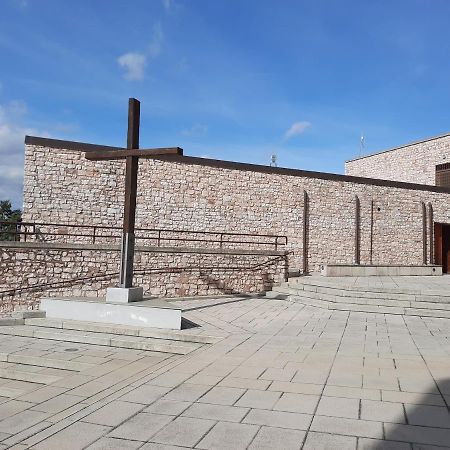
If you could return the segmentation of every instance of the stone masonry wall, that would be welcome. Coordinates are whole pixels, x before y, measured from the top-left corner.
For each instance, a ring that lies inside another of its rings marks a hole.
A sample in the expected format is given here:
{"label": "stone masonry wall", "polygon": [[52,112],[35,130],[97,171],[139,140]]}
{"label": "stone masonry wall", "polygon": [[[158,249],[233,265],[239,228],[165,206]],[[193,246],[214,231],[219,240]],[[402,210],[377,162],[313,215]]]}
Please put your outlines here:
{"label": "stone masonry wall", "polygon": [[346,175],[374,178],[431,185],[435,185],[435,166],[439,164],[450,162],[450,135],[445,136],[413,144],[347,161],[345,164],[345,171]]}
{"label": "stone masonry wall", "polygon": [[[355,243],[355,194],[359,197],[361,204],[361,264],[422,264],[422,218],[421,201],[433,203],[435,221],[450,223],[449,193],[332,180],[311,176],[303,176],[219,167],[205,160],[204,164],[184,163],[172,160],[140,159],[137,207],[137,227],[146,227],[208,231],[287,235],[292,253],[288,262],[291,268],[302,268],[303,190],[307,191],[309,199],[308,267],[310,271],[318,271],[322,264],[353,263]],[[124,163],[120,161],[108,162],[92,162],[85,160],[83,152],[26,145],[26,156],[24,196],[24,221],[71,223],[94,225],[120,225],[122,221]],[[373,226],[371,226],[371,201],[374,202]],[[372,255],[369,254],[372,229]]]}
{"label": "stone masonry wall", "polygon": [[[76,245],[71,248],[51,248],[51,244],[23,244],[22,248],[17,245],[3,243],[0,247],[0,312],[6,312],[18,309],[36,309],[42,296],[47,295],[60,295],[88,297],[101,297],[106,295],[106,287],[115,285],[118,277],[119,257],[118,249],[106,250],[104,246],[93,246],[89,249],[83,249]],[[286,267],[284,257],[258,255],[203,254],[163,252],[157,253],[138,251],[135,258],[135,284],[144,287],[144,295],[160,297],[173,297],[238,293],[259,293],[284,280]],[[64,282],[64,284],[50,288],[47,283]],[[14,293],[5,293],[12,289],[25,289]]]}

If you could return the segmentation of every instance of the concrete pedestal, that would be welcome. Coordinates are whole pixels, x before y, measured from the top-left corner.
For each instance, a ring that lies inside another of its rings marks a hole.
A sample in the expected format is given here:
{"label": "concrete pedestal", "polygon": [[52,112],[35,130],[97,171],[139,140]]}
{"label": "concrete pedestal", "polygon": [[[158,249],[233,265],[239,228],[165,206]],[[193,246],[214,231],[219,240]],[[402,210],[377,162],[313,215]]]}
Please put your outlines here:
{"label": "concrete pedestal", "polygon": [[181,308],[171,304],[163,300],[150,300],[136,301],[132,303],[111,303],[99,298],[74,298],[54,297],[41,299],[40,310],[46,311],[46,318],[52,318],[103,323],[126,325],[133,326],[181,330]]}
{"label": "concrete pedestal", "polygon": [[340,277],[345,276],[356,277],[379,276],[438,276],[442,275],[442,266],[434,265],[419,265],[413,266],[389,265],[375,265],[329,264],[321,266],[321,275],[327,277]]}
{"label": "concrete pedestal", "polygon": [[106,299],[106,303],[127,303],[141,301],[143,300],[143,287],[120,288],[122,287],[111,287],[107,288]]}

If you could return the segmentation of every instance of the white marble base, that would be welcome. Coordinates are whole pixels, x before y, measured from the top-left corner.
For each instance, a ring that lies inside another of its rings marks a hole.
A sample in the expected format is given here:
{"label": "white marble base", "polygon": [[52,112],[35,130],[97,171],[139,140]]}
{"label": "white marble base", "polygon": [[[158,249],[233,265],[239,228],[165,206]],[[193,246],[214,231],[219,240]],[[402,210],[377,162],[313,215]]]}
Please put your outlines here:
{"label": "white marble base", "polygon": [[106,302],[111,303],[127,303],[141,301],[143,300],[143,287],[120,288],[122,287],[111,287],[107,289],[106,298]]}
{"label": "white marble base", "polygon": [[442,275],[442,266],[432,265],[409,266],[391,265],[359,265],[332,264],[321,266],[321,275],[327,277],[337,277],[348,276],[355,277],[378,276],[438,276]]}
{"label": "white marble base", "polygon": [[162,300],[145,300],[138,302],[128,303],[108,303],[104,299],[96,298],[71,298],[56,297],[52,298],[41,298],[40,309],[46,311],[46,317],[51,318],[104,323],[125,325],[141,327],[146,327],[181,330],[181,308]]}

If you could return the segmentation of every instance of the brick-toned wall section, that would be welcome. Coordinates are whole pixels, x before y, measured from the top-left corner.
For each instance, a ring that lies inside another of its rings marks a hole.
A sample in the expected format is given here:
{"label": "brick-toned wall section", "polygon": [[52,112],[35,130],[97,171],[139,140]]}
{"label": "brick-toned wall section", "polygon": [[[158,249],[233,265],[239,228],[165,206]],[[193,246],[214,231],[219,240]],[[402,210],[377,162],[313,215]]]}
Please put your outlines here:
{"label": "brick-toned wall section", "polygon": [[[119,261],[119,250],[106,246],[84,246],[76,245],[59,248],[57,244],[16,244],[1,243],[0,248],[0,312],[6,312],[18,309],[33,309],[38,307],[39,299],[44,295],[57,295],[99,297],[106,295],[106,287],[117,284]],[[262,293],[274,284],[284,280],[287,268],[284,257],[275,255],[200,254],[192,253],[137,251],[135,259],[135,284],[144,287],[144,294],[149,296],[164,297],[173,297],[238,293]],[[52,287],[46,285],[57,282],[64,282],[66,284]],[[13,289],[20,291],[8,294],[4,292]],[[87,277],[92,277],[87,280],[80,280]]]}
{"label": "brick-toned wall section", "polygon": [[345,173],[348,175],[416,183],[431,185],[435,185],[435,166],[443,163],[450,162],[450,135],[440,137],[371,155],[348,161],[345,164]]}
{"label": "brick-toned wall section", "polygon": [[[303,191],[307,190],[310,203],[309,208],[308,266],[310,271],[318,271],[321,264],[353,263],[355,243],[355,194],[359,197],[361,204],[361,264],[370,264],[370,245],[372,228],[372,264],[422,264],[422,217],[421,202],[433,202],[435,221],[450,223],[449,194],[425,189],[408,189],[383,185],[307,176],[220,167],[206,161],[203,165],[156,159],[140,160],[139,168],[137,211],[137,227],[144,227],[288,235],[291,254],[289,264],[291,268],[302,268],[302,256]],[[24,197],[24,221],[62,222],[95,225],[120,225],[122,221],[124,162],[90,162],[83,157],[85,152],[27,145],[26,150]],[[371,227],[371,200],[374,201],[373,227]]]}

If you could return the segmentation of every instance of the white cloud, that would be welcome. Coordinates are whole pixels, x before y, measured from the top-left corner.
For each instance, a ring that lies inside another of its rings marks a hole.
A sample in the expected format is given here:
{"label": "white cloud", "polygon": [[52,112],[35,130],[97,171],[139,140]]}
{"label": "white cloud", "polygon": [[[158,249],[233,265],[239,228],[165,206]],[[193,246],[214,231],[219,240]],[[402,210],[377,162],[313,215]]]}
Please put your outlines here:
{"label": "white cloud", "polygon": [[303,133],[305,130],[311,126],[311,123],[307,121],[300,121],[293,124],[292,124],[290,128],[285,132],[284,136],[284,140],[286,140],[291,139],[291,138]]}
{"label": "white cloud", "polygon": [[[16,101],[0,104],[0,200],[11,200],[14,208],[22,208],[23,177],[24,167],[24,139],[26,135],[50,137],[55,133],[60,134],[72,133],[79,129],[76,124],[57,122],[50,125],[52,132],[46,131],[43,125],[39,124],[36,128],[32,128],[26,125],[29,120],[27,114],[28,109],[26,104],[22,101]],[[36,124],[36,117],[34,121]]]}
{"label": "white cloud", "polygon": [[198,136],[202,136],[206,134],[208,130],[208,126],[201,124],[196,124],[191,127],[191,128],[183,130],[179,133],[183,136],[190,137]]}
{"label": "white cloud", "polygon": [[160,23],[156,23],[153,28],[153,34],[152,39],[148,47],[148,55],[150,58],[154,58],[158,56],[160,54],[164,36],[161,25]]}
{"label": "white cloud", "polygon": [[145,52],[129,52],[122,55],[117,59],[118,65],[125,70],[124,74],[124,78],[131,81],[142,80],[145,76],[145,69],[148,63],[159,55],[161,51],[164,35],[160,24],[156,23],[153,29],[153,37]]}
{"label": "white cloud", "polygon": [[14,2],[20,9],[24,9],[28,7],[28,0],[14,0]]}
{"label": "white cloud", "polygon": [[18,166],[12,166],[6,167],[0,166],[0,178],[9,180],[13,180],[11,181],[16,182],[18,181],[21,182],[23,177],[23,168]]}
{"label": "white cloud", "polygon": [[125,69],[124,78],[130,80],[142,80],[144,77],[144,71],[146,63],[146,56],[141,53],[135,53],[131,52],[123,55],[118,58],[118,63],[121,67]]}
{"label": "white cloud", "polygon": [[163,6],[166,11],[170,11],[172,4],[172,0],[162,0],[162,2]]}
{"label": "white cloud", "polygon": [[21,102],[12,102],[5,105],[0,105],[0,200],[11,200],[15,207],[21,207],[22,199],[23,166],[24,154],[24,136],[32,131],[20,125],[21,120],[26,110],[26,106]]}

